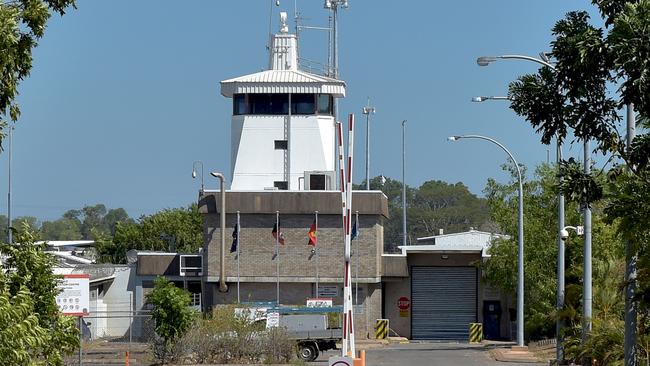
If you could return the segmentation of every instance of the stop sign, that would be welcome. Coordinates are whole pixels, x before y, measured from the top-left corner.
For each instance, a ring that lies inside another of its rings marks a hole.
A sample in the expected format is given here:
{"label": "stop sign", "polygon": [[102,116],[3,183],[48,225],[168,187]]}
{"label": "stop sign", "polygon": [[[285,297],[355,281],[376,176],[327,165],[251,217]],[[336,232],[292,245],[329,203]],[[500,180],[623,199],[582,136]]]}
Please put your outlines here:
{"label": "stop sign", "polygon": [[410,305],[410,301],[409,298],[403,296],[398,299],[398,308],[401,310],[405,310],[409,309]]}

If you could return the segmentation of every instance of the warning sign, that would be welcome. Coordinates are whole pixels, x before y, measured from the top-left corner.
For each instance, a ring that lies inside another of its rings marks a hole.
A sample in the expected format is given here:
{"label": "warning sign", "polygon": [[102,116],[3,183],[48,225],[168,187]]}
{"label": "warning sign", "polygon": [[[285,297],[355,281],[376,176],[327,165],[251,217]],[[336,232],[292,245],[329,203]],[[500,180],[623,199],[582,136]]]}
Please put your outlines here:
{"label": "warning sign", "polygon": [[407,317],[409,316],[410,302],[409,298],[404,296],[403,296],[398,299],[398,306],[400,313],[400,317]]}
{"label": "warning sign", "polygon": [[90,276],[87,274],[66,274],[64,277],[62,282],[57,287],[62,291],[56,296],[56,302],[60,310],[64,315],[77,316],[82,316],[89,315],[89,284]]}

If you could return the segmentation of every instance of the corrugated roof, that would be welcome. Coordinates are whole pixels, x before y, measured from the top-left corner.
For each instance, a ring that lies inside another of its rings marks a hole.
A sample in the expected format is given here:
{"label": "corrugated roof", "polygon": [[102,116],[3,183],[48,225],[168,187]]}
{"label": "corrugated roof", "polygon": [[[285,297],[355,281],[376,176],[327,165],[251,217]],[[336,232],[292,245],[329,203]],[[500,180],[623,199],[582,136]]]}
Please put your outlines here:
{"label": "corrugated roof", "polygon": [[345,97],[345,82],[341,80],[336,79],[314,74],[299,70],[268,70],[221,81],[221,94],[227,97],[231,97],[235,94],[254,93],[316,93],[331,94],[337,97]]}

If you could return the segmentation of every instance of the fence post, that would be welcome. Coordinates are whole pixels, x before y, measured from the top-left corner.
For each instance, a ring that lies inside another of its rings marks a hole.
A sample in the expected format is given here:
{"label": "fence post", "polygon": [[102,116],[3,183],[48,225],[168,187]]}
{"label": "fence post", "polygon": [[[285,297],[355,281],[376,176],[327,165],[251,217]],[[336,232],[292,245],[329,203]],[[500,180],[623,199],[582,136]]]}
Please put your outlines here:
{"label": "fence post", "polygon": [[83,351],[82,352],[83,336],[82,317],[83,316],[79,316],[78,318],[79,330],[79,347],[78,362],[79,366],[83,365],[82,361],[82,357]]}

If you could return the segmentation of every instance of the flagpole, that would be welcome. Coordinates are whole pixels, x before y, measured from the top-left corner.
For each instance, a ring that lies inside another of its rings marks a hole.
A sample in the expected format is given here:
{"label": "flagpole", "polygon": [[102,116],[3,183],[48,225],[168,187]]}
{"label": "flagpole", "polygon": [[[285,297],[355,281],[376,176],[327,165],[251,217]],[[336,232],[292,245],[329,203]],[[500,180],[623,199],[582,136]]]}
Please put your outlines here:
{"label": "flagpole", "polygon": [[[355,305],[359,305],[358,300],[358,293],[359,271],[359,242],[357,239],[356,246],[356,259],[355,280]],[[358,237],[359,227],[358,218],[359,212],[357,211],[359,210],[355,211],[355,226],[357,231],[357,235]]]}
{"label": "flagpole", "polygon": [[276,211],[276,225],[277,231],[275,236],[276,242],[276,298],[277,306],[280,307],[280,290],[279,273],[280,267],[279,263],[280,259],[279,248],[279,238],[281,234],[281,230],[279,224],[279,211]]}
{"label": "flagpole", "polygon": [[237,234],[237,284],[237,302],[239,305],[240,301],[240,249],[241,245],[240,238],[240,211],[236,211],[237,217],[237,222],[236,226]]}
{"label": "flagpole", "polygon": [[316,297],[318,297],[318,283],[320,271],[319,270],[320,261],[318,257],[318,249],[319,251],[318,244],[318,211],[315,212],[316,219],[315,217],[316,227],[316,255]]}

